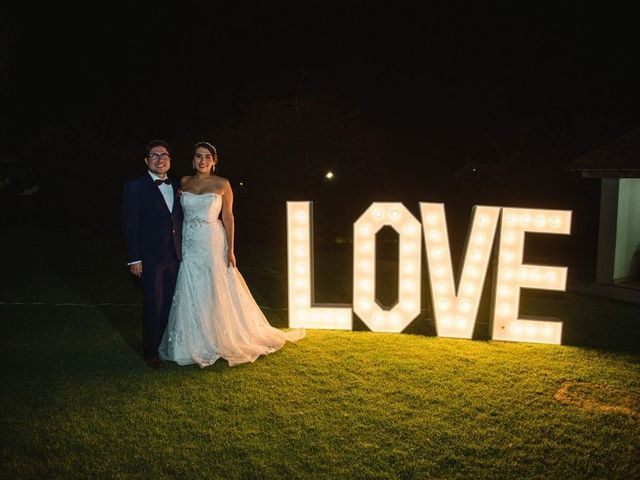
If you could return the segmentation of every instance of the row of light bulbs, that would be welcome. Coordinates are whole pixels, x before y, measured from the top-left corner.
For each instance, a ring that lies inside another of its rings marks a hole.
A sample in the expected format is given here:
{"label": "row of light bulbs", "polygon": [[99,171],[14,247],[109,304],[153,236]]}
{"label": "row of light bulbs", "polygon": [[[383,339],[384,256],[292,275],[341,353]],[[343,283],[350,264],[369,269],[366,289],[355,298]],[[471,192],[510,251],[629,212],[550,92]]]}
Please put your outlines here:
{"label": "row of light bulbs", "polygon": [[[479,206],[473,208],[471,224],[458,290],[454,282],[444,205],[437,203],[419,203],[423,226],[401,203],[376,202],[371,205],[354,224],[354,247],[353,310],[372,331],[400,332],[420,314],[421,268],[421,232],[424,237],[428,263],[435,322],[438,336],[471,339],[499,220],[502,214],[492,322],[492,336],[496,339],[550,343],[560,343],[562,323],[555,321],[526,320],[518,318],[520,287],[564,290],[566,282],[566,268],[522,264],[525,232],[569,234],[571,211]],[[289,322],[291,327],[351,329],[351,305],[315,305],[312,292],[311,202],[288,202]],[[399,235],[399,302],[390,309],[384,309],[375,301],[375,235],[383,226],[391,226]]]}

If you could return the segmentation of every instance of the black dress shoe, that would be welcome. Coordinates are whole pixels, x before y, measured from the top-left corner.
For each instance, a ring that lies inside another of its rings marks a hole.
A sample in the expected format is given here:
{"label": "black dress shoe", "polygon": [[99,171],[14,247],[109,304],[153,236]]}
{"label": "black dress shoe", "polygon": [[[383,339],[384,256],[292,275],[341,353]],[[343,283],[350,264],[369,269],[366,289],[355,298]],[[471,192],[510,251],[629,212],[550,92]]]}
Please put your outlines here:
{"label": "black dress shoe", "polygon": [[164,363],[162,361],[158,356],[152,356],[145,359],[146,363],[152,368],[158,369],[164,367]]}

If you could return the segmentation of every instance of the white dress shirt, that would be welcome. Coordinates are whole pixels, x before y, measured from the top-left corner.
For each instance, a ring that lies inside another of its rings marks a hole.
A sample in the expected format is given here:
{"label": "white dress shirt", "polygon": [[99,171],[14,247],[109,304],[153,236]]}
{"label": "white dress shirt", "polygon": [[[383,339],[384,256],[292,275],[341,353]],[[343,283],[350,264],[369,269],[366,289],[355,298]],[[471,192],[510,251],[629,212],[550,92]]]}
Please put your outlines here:
{"label": "white dress shirt", "polygon": [[[163,196],[166,204],[170,212],[173,210],[174,196],[173,186],[170,184],[163,183],[158,186]],[[153,180],[163,180],[168,177],[161,178],[156,175],[149,170],[149,174]]]}

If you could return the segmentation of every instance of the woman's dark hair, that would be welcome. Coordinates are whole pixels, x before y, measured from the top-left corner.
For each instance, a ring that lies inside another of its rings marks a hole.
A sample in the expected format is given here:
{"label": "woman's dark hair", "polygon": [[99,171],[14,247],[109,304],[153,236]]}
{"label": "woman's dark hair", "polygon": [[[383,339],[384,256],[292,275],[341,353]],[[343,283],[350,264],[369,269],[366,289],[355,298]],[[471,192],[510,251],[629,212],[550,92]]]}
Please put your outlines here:
{"label": "woman's dark hair", "polygon": [[210,143],[208,142],[203,142],[205,141],[196,143],[193,149],[192,157],[195,156],[196,150],[199,148],[204,148],[208,150],[211,154],[214,160],[214,164],[218,162],[218,157],[216,148]]}
{"label": "woman's dark hair", "polygon": [[166,148],[170,156],[172,156],[172,152],[170,147],[166,141],[157,139],[156,140],[152,140],[147,143],[145,147],[145,157],[148,157],[150,153],[152,148],[160,146]]}

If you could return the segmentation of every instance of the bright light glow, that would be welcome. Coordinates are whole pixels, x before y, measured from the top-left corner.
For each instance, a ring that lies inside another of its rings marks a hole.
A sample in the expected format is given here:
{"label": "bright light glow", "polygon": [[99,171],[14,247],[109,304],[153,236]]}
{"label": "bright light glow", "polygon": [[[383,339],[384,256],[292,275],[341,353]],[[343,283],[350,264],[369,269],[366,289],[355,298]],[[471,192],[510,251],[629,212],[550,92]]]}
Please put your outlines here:
{"label": "bright light glow", "polygon": [[548,321],[518,318],[521,287],[565,291],[567,268],[523,264],[525,232],[565,234],[570,234],[571,211],[560,211],[536,209],[507,208],[503,208],[499,250],[492,318],[492,338],[496,340],[561,344],[562,323],[558,321]]}
{"label": "bright light glow", "polygon": [[442,235],[440,230],[436,229],[431,229],[426,235],[426,237],[430,240],[434,242],[440,242],[442,238]]}
{"label": "bright light glow", "polygon": [[478,220],[478,225],[483,228],[485,228],[490,225],[491,221],[490,217],[486,215],[479,215]]}
{"label": "bright light glow", "polygon": [[437,277],[443,277],[447,274],[448,270],[445,266],[441,265],[436,265],[434,269],[434,276]]}
{"label": "bright light glow", "polygon": [[501,269],[499,273],[500,277],[506,282],[512,279],[514,276],[513,270],[505,267],[506,268]]}
{"label": "bright light glow", "polygon": [[329,329],[351,330],[351,308],[343,305],[330,306],[326,305],[320,306],[315,304],[313,300],[313,268],[312,225],[310,213],[312,208],[311,202],[287,202],[287,229],[288,269],[288,292],[289,326],[293,328],[306,328]]}
{"label": "bright light glow", "polygon": [[363,242],[360,246],[360,247],[362,251],[367,253],[371,252],[373,247],[371,242]]}
{"label": "bright light glow", "polygon": [[404,291],[409,292],[413,292],[416,290],[415,283],[414,281],[410,279],[406,279],[403,283],[401,287]]}
{"label": "bright light glow", "polygon": [[404,262],[402,268],[405,273],[412,274],[416,272],[416,263],[414,262]]}
{"label": "bright light glow", "polygon": [[512,288],[511,288],[505,284],[500,286],[497,290],[497,295],[502,298],[510,297],[512,294]]}
{"label": "bright light glow", "polygon": [[362,237],[368,237],[373,233],[372,228],[370,224],[368,223],[362,223],[359,227],[359,232]]}
{"label": "bright light glow", "polygon": [[368,278],[364,278],[366,279],[363,279],[359,282],[358,287],[361,291],[365,292],[369,292],[372,290],[372,286],[371,282]]}
{"label": "bright light glow", "polygon": [[[437,203],[420,203],[421,216],[423,220],[424,242],[427,253],[433,309],[437,335],[446,337],[471,338],[472,336],[495,234],[500,211],[500,207],[475,206],[472,211],[471,227],[459,282],[462,287],[459,292],[455,287],[444,205]],[[450,317],[451,312],[455,315],[455,321]]]}
{"label": "bright light glow", "polygon": [[[478,243],[476,244],[481,244],[485,243],[486,239],[486,235],[483,233],[479,233],[474,236],[474,242]],[[486,228],[486,226],[483,226],[483,228]]]}
{"label": "bright light glow", "polygon": [[[494,294],[491,319],[491,336],[497,340],[561,344],[562,325],[560,321],[519,318],[520,288],[532,288],[565,291],[567,267],[559,267],[523,264],[525,232],[570,234],[571,211],[474,206],[457,289],[452,266],[444,204],[419,203],[423,225],[400,203],[373,203],[354,224],[353,283],[353,312],[350,305],[329,304],[317,305],[313,299],[313,227],[311,202],[287,202],[288,290],[289,326],[297,327],[350,330],[354,311],[372,331],[401,332],[420,312],[421,276],[421,237],[424,236],[437,336],[464,338],[472,337],[489,260],[501,211],[502,220],[496,259]],[[383,309],[375,300],[375,275],[376,267],[375,234],[387,224],[399,232],[398,303],[391,309]]]}
{"label": "bright light glow", "polygon": [[[354,311],[373,332],[401,332],[420,312],[421,271],[420,239],[415,236],[420,234],[420,222],[400,203],[375,202],[371,205],[354,224],[354,256],[353,301]],[[398,303],[391,310],[383,309],[375,300],[375,235],[382,227],[390,225],[399,234]],[[372,248],[363,248],[367,241]],[[363,288],[364,284],[372,288]]]}
{"label": "bright light glow", "polygon": [[402,230],[404,234],[410,236],[414,235],[421,230],[413,223],[408,223],[403,226]]}
{"label": "bright light glow", "polygon": [[308,263],[307,263],[303,261],[299,261],[294,264],[294,270],[296,274],[301,276],[306,274],[308,271]]}
{"label": "bright light glow", "polygon": [[[409,298],[410,299],[402,300],[400,303],[402,309],[408,312],[410,312],[414,311],[416,307],[416,303],[413,299]],[[417,315],[417,314],[411,319],[412,321]]]}
{"label": "bright light glow", "polygon": [[508,263],[514,260],[514,254],[513,252],[509,250],[506,250],[502,252],[502,257],[505,262]]}
{"label": "bright light glow", "polygon": [[458,306],[460,311],[466,312],[470,311],[471,307],[472,307],[471,302],[470,302],[466,300],[461,300],[463,301],[459,301],[459,305]]}
{"label": "bright light glow", "polygon": [[441,300],[440,300],[438,304],[440,308],[440,310],[445,311],[449,309],[451,305],[451,303],[449,300],[445,299]]}
{"label": "bright light glow", "polygon": [[[371,269],[371,262],[367,260],[361,260],[358,264],[358,268],[363,271],[365,272],[369,272]],[[367,249],[367,253],[369,250],[370,249]]]}
{"label": "bright light glow", "polygon": [[468,277],[475,280],[475,279],[479,279],[481,272],[479,268],[474,265],[469,265],[466,270]]}
{"label": "bright light glow", "polygon": [[364,298],[363,298],[358,301],[358,305],[360,309],[364,310],[368,310],[371,308],[372,304],[370,301]]}
{"label": "bright light glow", "polygon": [[326,172],[325,177],[325,178],[330,180],[334,178],[334,173],[330,170]]}
{"label": "bright light glow", "polygon": [[301,209],[299,209],[295,211],[294,218],[296,224],[302,224],[306,225],[309,221],[308,215]]}
{"label": "bright light glow", "polygon": [[401,248],[402,248],[402,252],[406,254],[407,255],[411,255],[415,253],[417,249],[415,244],[414,243],[410,243],[406,242]]}
{"label": "bright light glow", "polygon": [[296,240],[301,241],[307,239],[307,235],[308,235],[307,231],[303,228],[299,227],[294,229],[294,236]]}

